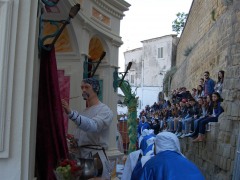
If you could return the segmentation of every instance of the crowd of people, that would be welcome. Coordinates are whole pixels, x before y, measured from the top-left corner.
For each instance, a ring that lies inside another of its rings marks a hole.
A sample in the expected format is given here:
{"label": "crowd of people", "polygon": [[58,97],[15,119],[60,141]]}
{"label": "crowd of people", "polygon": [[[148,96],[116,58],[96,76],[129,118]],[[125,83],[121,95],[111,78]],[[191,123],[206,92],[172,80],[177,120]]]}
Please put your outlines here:
{"label": "crowd of people", "polygon": [[218,118],[220,114],[224,111],[221,105],[221,103],[223,100],[221,96],[223,87],[224,75],[224,71],[220,70],[218,73],[218,79],[215,81],[210,78],[210,73],[207,71],[204,72],[204,78],[199,78],[199,85],[195,88],[190,91],[185,87],[181,87],[173,90],[171,93],[171,98],[168,100],[160,100],[159,102],[155,102],[152,106],[147,105],[144,110],[140,113],[139,119],[138,130],[138,137],[140,137],[144,129],[153,129],[155,134],[157,134],[163,130],[171,132],[177,135],[178,138],[190,137],[194,138],[193,142],[198,142],[205,141],[206,126],[207,126],[209,122],[218,122]]}
{"label": "crowd of people", "polygon": [[[139,118],[141,121],[138,126],[138,150],[129,154],[123,173],[124,180],[144,179],[197,179],[202,180],[204,178],[199,170],[193,163],[183,156],[180,150],[180,144],[177,137],[182,138],[187,136],[196,137],[192,142],[198,142],[206,140],[204,136],[206,129],[206,125],[210,122],[217,122],[219,116],[223,111],[221,104],[222,100],[221,95],[224,76],[224,71],[219,71],[218,80],[216,83],[210,78],[210,74],[206,71],[204,74],[204,79],[200,79],[200,83],[197,89],[193,88],[191,93],[184,87],[172,91],[172,96],[169,101],[162,100],[150,106],[146,106],[145,110],[142,111]],[[71,109],[67,101],[64,99],[61,100],[63,109],[68,116],[76,125],[76,130],[74,136],[77,140],[79,151],[75,154],[78,159],[87,159],[91,154],[97,161],[96,171],[92,172],[91,177],[109,177],[109,171],[110,163],[105,152],[108,148],[110,125],[113,119],[113,114],[109,107],[101,102],[97,96],[100,90],[100,86],[99,81],[93,78],[87,78],[82,80],[81,86],[83,99],[86,100],[87,107],[81,112],[76,111]],[[88,177],[87,173],[88,169],[83,168],[83,177]],[[170,157],[174,159],[174,165],[169,161]],[[121,120],[128,120],[126,116]],[[162,130],[170,132],[161,132]]]}
{"label": "crowd of people", "polygon": [[202,180],[204,177],[195,164],[188,160],[181,152],[179,138],[192,137],[194,138],[193,142],[198,142],[205,141],[206,125],[210,122],[218,122],[219,115],[224,111],[221,105],[223,100],[221,96],[224,77],[224,71],[218,71],[218,79],[216,82],[210,78],[210,74],[207,70],[204,74],[204,78],[199,79],[199,84],[196,88],[192,88],[191,92],[184,87],[181,87],[172,91],[170,99],[166,101],[162,99],[151,106],[146,106],[144,110],[140,113],[137,131],[138,137],[137,150],[129,154],[125,166],[122,176],[124,180],[155,179],[177,179],[197,179]]}

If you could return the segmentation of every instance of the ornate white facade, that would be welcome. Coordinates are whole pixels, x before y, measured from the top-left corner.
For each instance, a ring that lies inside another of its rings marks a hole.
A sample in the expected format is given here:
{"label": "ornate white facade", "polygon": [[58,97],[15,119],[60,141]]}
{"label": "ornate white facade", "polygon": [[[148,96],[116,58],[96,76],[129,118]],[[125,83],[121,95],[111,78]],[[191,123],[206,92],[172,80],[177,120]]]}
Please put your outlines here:
{"label": "ornate white facade", "polygon": [[[1,179],[12,180],[25,180],[34,178],[36,131],[38,94],[39,65],[38,50],[39,7],[41,7],[41,3],[36,1],[28,0],[23,1],[19,0],[0,0],[0,80],[1,84],[0,89],[1,94],[0,99],[0,169]],[[93,0],[89,1],[85,0],[60,0],[56,8],[45,8],[44,19],[65,20],[68,16],[69,11],[72,6],[77,3],[81,3],[81,10],[68,26],[56,45],[56,55],[59,70],[64,70],[64,75],[70,77],[70,82],[69,97],[80,96],[80,85],[84,70],[83,65],[86,56],[97,59],[100,51],[104,50],[106,55],[95,74],[103,83],[103,88],[102,101],[110,107],[114,113],[114,122],[111,128],[111,135],[110,150],[106,153],[113,158],[119,156],[121,152],[117,151],[116,142],[117,102],[117,94],[114,90],[113,85],[113,73],[118,64],[118,49],[123,43],[120,36],[120,22],[124,15],[124,11],[127,11],[130,4],[123,0]],[[70,101],[70,105],[77,110],[81,110],[85,107],[85,103],[81,98],[77,98]],[[44,33],[50,32],[51,28],[44,26]],[[74,126],[69,123],[69,133]]]}

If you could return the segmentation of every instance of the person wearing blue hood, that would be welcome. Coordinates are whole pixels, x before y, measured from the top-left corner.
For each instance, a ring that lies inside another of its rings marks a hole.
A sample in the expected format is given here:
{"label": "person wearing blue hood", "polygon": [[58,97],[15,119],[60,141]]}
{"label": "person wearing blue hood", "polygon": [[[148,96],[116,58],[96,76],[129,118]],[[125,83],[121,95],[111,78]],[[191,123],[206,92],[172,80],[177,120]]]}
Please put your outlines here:
{"label": "person wearing blue hood", "polygon": [[161,132],[156,136],[155,141],[155,151],[156,155],[146,162],[146,163],[143,167],[143,168],[138,177],[136,180],[204,180],[205,178],[195,164],[190,161],[181,153],[179,141],[176,135],[172,133],[168,132]]}
{"label": "person wearing blue hood", "polygon": [[149,130],[145,129],[146,130],[143,130],[142,134],[139,139],[139,145],[140,149],[132,152],[129,154],[127,159],[125,165],[122,176],[121,180],[126,180],[137,179],[139,175],[139,171],[140,173],[142,170],[142,168],[146,162],[154,156],[154,143],[155,135],[153,130]]}

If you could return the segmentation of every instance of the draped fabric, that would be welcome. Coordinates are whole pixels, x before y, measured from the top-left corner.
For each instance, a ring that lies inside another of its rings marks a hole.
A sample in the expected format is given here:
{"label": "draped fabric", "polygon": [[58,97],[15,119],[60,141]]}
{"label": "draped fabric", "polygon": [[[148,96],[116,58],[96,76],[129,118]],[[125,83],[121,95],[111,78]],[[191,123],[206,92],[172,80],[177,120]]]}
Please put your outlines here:
{"label": "draped fabric", "polygon": [[53,49],[50,51],[46,51],[42,49],[41,55],[40,70],[39,84],[38,105],[37,133],[36,150],[36,173],[38,180],[54,180],[55,178],[53,171],[56,168],[58,161],[68,157],[68,153],[67,144],[65,136],[63,112],[61,104],[60,93],[59,89],[57,68],[55,54],[55,50]]}
{"label": "draped fabric", "polygon": [[[58,78],[60,91],[60,95],[61,99],[65,99],[68,103],[69,105],[70,91],[70,76],[66,76],[64,70],[58,70]],[[66,132],[68,128],[68,116],[63,111],[64,122],[64,126]]]}

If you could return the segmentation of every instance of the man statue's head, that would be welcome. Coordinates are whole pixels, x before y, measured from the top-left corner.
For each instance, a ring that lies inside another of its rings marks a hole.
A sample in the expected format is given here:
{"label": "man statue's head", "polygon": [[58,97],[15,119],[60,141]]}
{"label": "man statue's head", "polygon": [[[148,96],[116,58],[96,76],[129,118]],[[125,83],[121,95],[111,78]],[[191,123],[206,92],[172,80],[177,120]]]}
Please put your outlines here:
{"label": "man statue's head", "polygon": [[87,100],[93,97],[97,97],[97,96],[99,93],[100,89],[100,85],[98,80],[93,78],[85,78],[87,79],[83,79],[82,82],[81,87],[82,91],[82,95],[85,101],[86,100]]}

